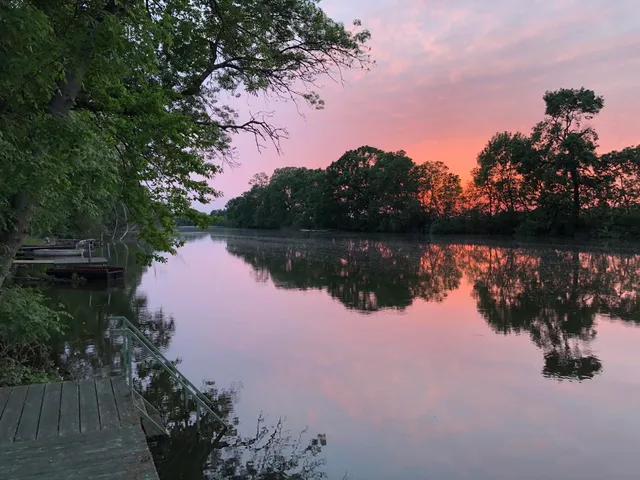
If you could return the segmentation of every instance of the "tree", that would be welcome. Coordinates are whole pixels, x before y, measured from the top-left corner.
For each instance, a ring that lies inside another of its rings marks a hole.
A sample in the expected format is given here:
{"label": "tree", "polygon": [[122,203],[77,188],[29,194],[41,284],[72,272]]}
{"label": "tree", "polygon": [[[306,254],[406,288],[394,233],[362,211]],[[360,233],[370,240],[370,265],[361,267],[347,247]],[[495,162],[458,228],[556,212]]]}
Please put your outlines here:
{"label": "tree", "polygon": [[269,182],[269,178],[267,174],[263,172],[261,172],[256,174],[250,179],[249,184],[251,186],[265,187],[267,186]]}
{"label": "tree", "polygon": [[310,228],[319,226],[318,222],[321,215],[324,173],[321,169],[311,170],[306,168],[284,167],[275,170],[267,189],[273,222],[279,226],[290,226]]}
{"label": "tree", "polygon": [[265,213],[264,203],[266,196],[266,187],[261,187],[254,185],[249,191],[245,192],[239,197],[231,199],[226,205],[227,217],[230,226],[241,228],[268,228],[271,223],[271,215]]}
{"label": "tree", "polygon": [[370,200],[369,177],[370,168],[374,165],[380,155],[384,153],[382,150],[368,146],[364,146],[345,152],[339,159],[329,165],[326,170],[327,174],[327,195],[330,199],[332,206],[330,214],[332,226],[349,229],[363,230],[367,224]]}
{"label": "tree", "polygon": [[442,162],[431,162],[427,161],[417,166],[416,170],[418,186],[418,197],[420,202],[429,221],[454,216],[458,211],[462,193],[462,189],[459,176],[451,173],[446,165]]}
{"label": "tree", "polygon": [[640,201],[640,146],[628,147],[620,151],[614,151],[604,154],[600,158],[600,168],[598,172],[598,177],[603,178],[606,195],[602,195],[603,191],[599,192],[609,206],[627,211],[638,208]]}
{"label": "tree", "polygon": [[604,105],[604,98],[596,95],[592,90],[581,88],[579,89],[562,89],[555,91],[547,91],[544,96],[546,119],[535,126],[533,130],[532,139],[535,146],[540,152],[540,159],[528,164],[529,170],[535,170],[539,179],[545,182],[544,191],[547,195],[540,200],[547,204],[555,204],[561,209],[568,204],[574,227],[578,225],[582,202],[581,193],[583,186],[595,180],[592,173],[598,158],[595,152],[598,138],[595,130],[584,123],[599,113]]}
{"label": "tree", "polygon": [[495,134],[477,157],[478,168],[473,172],[474,184],[484,190],[490,201],[490,213],[494,214],[503,211],[511,212],[526,211],[533,207],[535,187],[530,180],[523,175],[523,166],[531,163],[534,159],[536,153],[527,137],[520,133],[503,132]]}
{"label": "tree", "polygon": [[433,220],[457,214],[459,210],[462,190],[459,177],[451,173],[443,162],[427,162],[419,166],[402,151],[388,152],[369,146],[362,146],[357,149],[348,151],[324,170],[289,167],[276,169],[269,182],[259,189],[255,181],[251,190],[228,203],[229,217],[234,219],[233,225],[242,227],[275,228],[283,227],[332,228],[360,231],[404,232],[421,230]]}
{"label": "tree", "polygon": [[[210,217],[191,209],[191,201],[208,202],[216,193],[207,182],[232,155],[231,136],[238,132],[252,132],[260,146],[265,139],[276,143],[287,132],[270,124],[265,113],[255,113],[241,120],[236,112],[221,101],[226,94],[236,95],[242,90],[252,95],[262,94],[304,102],[319,109],[325,104],[312,88],[318,78],[351,68],[367,68],[370,64],[365,45],[370,36],[356,20],[353,32],[328,17],[313,0],[236,1],[228,0],[169,0],[162,2],[134,0],[11,0],[0,4],[0,150],[2,157],[0,176],[0,285],[4,281],[13,257],[35,218],[56,214],[50,208],[81,201],[98,208],[98,200],[107,196],[121,200],[127,206],[130,221],[139,227],[138,236],[158,250],[173,252],[179,241],[172,237],[176,214],[191,217],[196,225],[205,225]],[[84,170],[91,179],[76,183],[76,175]]]}

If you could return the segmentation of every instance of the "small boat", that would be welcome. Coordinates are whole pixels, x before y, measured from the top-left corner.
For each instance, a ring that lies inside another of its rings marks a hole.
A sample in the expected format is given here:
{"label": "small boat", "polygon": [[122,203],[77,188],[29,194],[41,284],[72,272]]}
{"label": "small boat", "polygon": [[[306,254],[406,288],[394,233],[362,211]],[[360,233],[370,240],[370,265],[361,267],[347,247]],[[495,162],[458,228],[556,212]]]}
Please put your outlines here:
{"label": "small boat", "polygon": [[42,249],[38,249],[32,250],[32,255],[42,257],[65,256],[63,257],[72,256],[82,256],[85,250],[81,249],[54,249],[44,248]]}
{"label": "small boat", "polygon": [[114,280],[124,278],[125,267],[103,266],[84,266],[82,267],[58,267],[46,269],[46,274],[58,278],[71,278],[74,276],[80,277],[89,280]]}

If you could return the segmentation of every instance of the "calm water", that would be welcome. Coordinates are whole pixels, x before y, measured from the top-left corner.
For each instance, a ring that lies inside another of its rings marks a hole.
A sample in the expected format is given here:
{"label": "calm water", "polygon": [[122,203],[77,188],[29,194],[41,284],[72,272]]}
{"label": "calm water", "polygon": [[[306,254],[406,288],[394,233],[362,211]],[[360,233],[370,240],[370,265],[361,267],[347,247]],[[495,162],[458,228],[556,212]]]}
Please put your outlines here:
{"label": "calm water", "polygon": [[[316,446],[322,450],[311,461],[307,479],[322,472],[335,479],[432,479],[635,479],[640,477],[640,294],[640,250],[491,243],[419,242],[391,238],[306,235],[292,238],[222,231],[211,234],[190,236],[178,255],[146,269],[135,265],[133,249],[111,248],[112,262],[129,265],[125,286],[108,289],[52,289],[49,293],[75,316],[65,339],[57,343],[65,369],[73,376],[89,375],[106,363],[110,353],[102,340],[109,312],[136,318],[169,358],[181,358],[180,369],[195,383],[210,380],[235,403],[229,415],[239,418],[238,435],[253,436],[261,412],[268,428],[286,416],[282,432],[290,431],[292,442],[306,426],[301,448],[321,433]],[[246,444],[230,446],[216,458],[222,462],[238,455],[265,462],[264,451]],[[165,478],[175,478],[175,471],[185,472],[182,478],[203,478],[201,469],[185,456]],[[215,469],[212,478],[224,478],[231,470]],[[282,441],[282,456],[291,453]]]}

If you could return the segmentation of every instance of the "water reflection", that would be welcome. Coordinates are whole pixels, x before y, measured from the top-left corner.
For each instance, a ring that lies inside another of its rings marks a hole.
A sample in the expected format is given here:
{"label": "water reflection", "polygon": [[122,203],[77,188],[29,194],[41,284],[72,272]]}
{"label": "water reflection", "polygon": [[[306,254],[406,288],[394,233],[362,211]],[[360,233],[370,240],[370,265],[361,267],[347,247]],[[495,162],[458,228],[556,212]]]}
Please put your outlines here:
{"label": "water reflection", "polygon": [[84,285],[68,285],[62,284],[49,287],[44,292],[54,305],[63,306],[71,315],[64,327],[64,334],[53,340],[52,344],[60,372],[71,378],[86,378],[107,373],[113,364],[115,355],[119,354],[107,339],[108,319],[109,315],[122,315],[137,321],[141,330],[161,349],[168,347],[175,330],[175,320],[160,310],[153,311],[148,308],[148,300],[145,294],[138,290],[143,275],[147,268],[142,266],[137,260],[135,247],[120,243],[108,246],[113,265],[126,267],[125,281],[111,286],[105,283],[88,283]]}
{"label": "water reflection", "polygon": [[347,307],[364,312],[371,312],[389,308],[401,310],[411,305],[415,298],[439,302],[447,296],[447,292],[458,288],[462,273],[456,262],[454,250],[448,246],[416,243],[374,241],[366,239],[325,240],[297,239],[287,241],[244,237],[228,237],[226,250],[252,266],[256,280],[262,282],[272,281],[277,287],[287,289],[316,289],[325,290]]}
{"label": "water reflection", "polygon": [[[215,375],[226,383],[244,381],[254,389],[239,406],[236,402],[238,390],[208,383],[203,387],[218,411],[233,427],[217,446],[211,441],[220,428],[212,421],[196,427],[193,408],[165,372],[146,362],[141,351],[136,354],[136,379],[146,398],[160,409],[172,435],[152,448],[162,479],[306,479],[323,478],[325,436],[299,435],[297,428],[307,422],[329,434],[330,469],[344,457],[362,471],[389,468],[431,468],[449,478],[458,466],[468,468],[470,478],[496,478],[507,453],[523,461],[510,469],[522,474],[523,465],[554,465],[538,461],[542,446],[525,441],[529,431],[550,445],[545,457],[553,462],[568,458],[598,466],[601,462],[576,450],[571,454],[558,453],[576,438],[585,439],[593,429],[602,440],[589,439],[593,451],[632,435],[635,427],[613,413],[634,391],[617,382],[631,376],[603,349],[592,350],[594,340],[607,338],[602,316],[632,324],[640,324],[640,256],[635,253],[589,249],[490,244],[410,242],[396,239],[341,237],[276,238],[224,233],[189,237],[193,242],[157,272],[136,264],[133,249],[120,246],[111,253],[127,266],[125,284],[107,288],[57,286],[46,292],[75,315],[64,337],[54,340],[61,364],[68,376],[81,377],[105,373],[118,360],[119,349],[106,340],[108,314],[124,315],[135,321],[161,350],[184,356],[184,371],[195,381]],[[281,407],[279,414],[299,415],[291,432],[279,421],[253,420],[261,407],[271,411]],[[539,377],[585,381],[602,373],[609,366],[609,370],[596,381],[558,386]],[[288,290],[315,290],[316,295],[277,294],[253,281]],[[589,423],[596,408],[601,422],[615,423],[615,435],[606,438],[607,428]],[[478,325],[491,327],[491,340],[476,338]],[[378,478],[421,478],[412,474],[379,474]],[[526,339],[536,346],[531,372]],[[589,409],[575,410],[577,395]],[[247,297],[260,307],[243,309]],[[312,316],[309,305],[327,309]],[[486,461],[472,457],[485,448]],[[340,478],[344,469],[337,467],[333,478]],[[284,322],[288,307],[297,310]],[[263,301],[272,309],[262,316]],[[258,406],[242,412],[247,402]],[[309,409],[308,419],[296,410]],[[307,312],[312,320],[298,321]],[[235,408],[242,413],[242,429]],[[458,310],[455,302],[466,299]],[[451,465],[442,463],[449,454]]]}
{"label": "water reflection", "polygon": [[280,419],[273,425],[268,424],[265,417],[261,415],[258,419],[252,436],[242,436],[239,432],[240,421],[235,414],[236,389],[218,389],[213,382],[206,382],[200,390],[211,400],[216,412],[230,427],[220,442],[214,441],[220,429],[220,422],[205,415],[196,420],[194,403],[186,403],[181,389],[162,368],[152,368],[148,370],[138,370],[138,387],[149,402],[157,407],[170,432],[170,438],[160,438],[151,445],[152,454],[161,479],[177,479],[194,480],[198,479],[271,480],[287,479],[308,480],[326,478],[322,470],[325,460],[320,454],[327,443],[325,436],[320,434],[309,440],[305,430],[294,436],[286,429],[284,420]]}
{"label": "water reflection", "polygon": [[458,289],[463,276],[472,286],[478,310],[496,334],[528,334],[534,344],[542,350],[544,360],[543,375],[560,379],[587,380],[602,371],[602,363],[589,349],[597,334],[596,315],[605,315],[628,322],[640,323],[640,255],[633,253],[617,253],[571,249],[449,243],[398,242],[348,238],[283,240],[236,236],[225,239],[228,252],[242,259],[252,267],[257,282],[271,281],[278,288],[324,290],[348,308],[366,312],[388,309],[404,310],[417,299],[440,302],[453,290]]}
{"label": "water reflection", "polygon": [[[274,480],[285,479],[310,480],[324,478],[322,449],[327,443],[323,434],[310,438],[305,430],[296,435],[288,431],[283,419],[270,425],[262,415],[256,420],[255,435],[247,437],[238,433],[240,421],[234,410],[238,388],[218,389],[214,382],[205,382],[201,390],[213,403],[216,412],[230,428],[219,443],[213,442],[221,428],[219,421],[202,414],[197,418],[195,403],[191,400],[185,401],[182,389],[169,374],[140,349],[133,351],[135,365],[134,380],[137,389],[159,412],[171,436],[157,439],[150,444],[160,479],[197,479]],[[52,342],[59,369],[66,378],[79,379],[112,374],[119,371],[121,345],[110,340],[108,316],[121,315],[133,320],[141,331],[163,352],[169,347],[176,328],[175,319],[160,309],[149,309],[147,295],[139,291],[142,275],[149,269],[137,263],[134,247],[123,244],[109,245],[113,264],[127,267],[125,282],[114,286],[103,284],[69,285],[56,285],[45,291],[53,304],[65,307],[73,317],[65,326],[64,334]],[[180,358],[173,362],[179,364]]]}

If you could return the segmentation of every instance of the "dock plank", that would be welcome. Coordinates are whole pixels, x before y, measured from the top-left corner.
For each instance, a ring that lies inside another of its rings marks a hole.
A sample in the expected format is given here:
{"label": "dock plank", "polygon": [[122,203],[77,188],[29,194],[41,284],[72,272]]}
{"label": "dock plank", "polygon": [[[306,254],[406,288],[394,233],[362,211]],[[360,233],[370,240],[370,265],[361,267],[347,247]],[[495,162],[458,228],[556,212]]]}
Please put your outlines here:
{"label": "dock plank", "polygon": [[62,383],[58,382],[56,383],[50,383],[46,384],[44,394],[40,422],[37,434],[37,439],[50,437],[58,435],[61,405]]}
{"label": "dock plank", "polygon": [[66,435],[80,432],[80,422],[79,401],[78,382],[62,382],[59,426],[58,435]]}
{"label": "dock plank", "polygon": [[0,443],[13,442],[19,424],[22,411],[28,390],[28,386],[17,386],[19,387],[14,387],[7,402],[1,418],[0,419]]}
{"label": "dock plank", "polygon": [[138,425],[123,428],[95,431],[90,434],[74,434],[64,438],[60,437],[10,444],[0,452],[0,478],[39,478],[97,478],[112,478],[118,472],[129,475],[120,478],[141,478],[158,479],[157,474],[142,431]]}
{"label": "dock plank", "polygon": [[95,381],[92,379],[88,379],[79,382],[80,414],[80,431],[81,433],[100,430],[100,420]]}
{"label": "dock plank", "polygon": [[120,421],[122,426],[140,424],[140,419],[139,414],[133,402],[132,394],[123,377],[115,377],[111,379],[117,406]]}
{"label": "dock plank", "polygon": [[0,432],[5,440],[0,447],[0,479],[29,480],[74,480],[97,479],[159,480],[131,393],[123,378],[107,378],[105,379],[43,384],[0,389],[0,415]]}
{"label": "dock plank", "polygon": [[45,384],[33,384],[28,386],[28,389],[21,417],[14,441],[24,441],[36,439],[42,406],[45,387]]}
{"label": "dock plank", "polygon": [[112,386],[110,378],[95,380],[95,382],[99,413],[101,428],[103,429],[120,427],[120,423]]}

